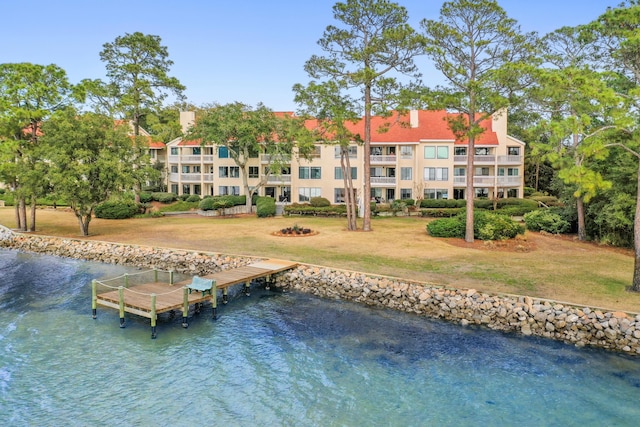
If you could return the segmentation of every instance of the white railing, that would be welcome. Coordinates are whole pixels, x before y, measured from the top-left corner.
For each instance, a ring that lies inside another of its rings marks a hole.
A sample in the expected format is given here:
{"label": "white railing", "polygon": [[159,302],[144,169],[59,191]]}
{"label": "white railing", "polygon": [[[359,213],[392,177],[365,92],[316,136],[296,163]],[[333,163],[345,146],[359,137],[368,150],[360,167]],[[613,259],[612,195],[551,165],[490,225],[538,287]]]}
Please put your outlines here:
{"label": "white railing", "polygon": [[396,183],[396,178],[394,177],[372,177],[370,178],[370,182],[371,184],[380,185],[395,185]]}
{"label": "white railing", "polygon": [[169,181],[174,182],[194,182],[198,183],[201,182],[205,182],[210,183],[214,181],[214,174],[190,173],[169,173]]}
{"label": "white railing", "polygon": [[[497,156],[491,155],[475,155],[474,158],[474,164],[494,164]],[[468,155],[454,155],[454,163],[467,163],[468,159]]]}
{"label": "white railing", "polygon": [[509,155],[505,156],[498,156],[498,163],[501,164],[521,164],[522,162],[522,156],[518,155]]}
{"label": "white railing", "polygon": [[397,157],[394,155],[370,155],[370,162],[373,163],[396,163]]}
{"label": "white railing", "polygon": [[175,155],[169,155],[168,158],[169,163],[211,163],[215,160],[213,155],[185,155],[181,156]]}
{"label": "white railing", "polygon": [[267,183],[273,184],[282,183],[290,183],[291,181],[291,175],[272,175],[267,178]]}
{"label": "white railing", "polygon": [[[490,187],[495,185],[503,187],[508,186],[519,186],[521,183],[521,176],[473,176],[473,185],[483,187]],[[466,185],[467,181],[467,176],[454,176],[453,181],[454,186]]]}
{"label": "white railing", "polygon": [[284,164],[288,164],[291,163],[291,158],[287,156],[282,155],[278,155],[262,154],[261,156],[260,154],[260,159],[261,163],[270,163],[278,161],[279,162]]}

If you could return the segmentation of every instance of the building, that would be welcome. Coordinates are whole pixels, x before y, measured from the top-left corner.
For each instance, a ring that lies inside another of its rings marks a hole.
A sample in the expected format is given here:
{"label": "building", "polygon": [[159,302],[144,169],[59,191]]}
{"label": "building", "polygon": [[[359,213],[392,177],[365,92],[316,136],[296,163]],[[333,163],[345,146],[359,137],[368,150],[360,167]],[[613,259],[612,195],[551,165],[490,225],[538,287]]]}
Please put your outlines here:
{"label": "building", "polygon": [[[507,134],[507,112],[498,113],[483,123],[485,131],[475,142],[474,172],[467,172],[468,141],[458,141],[448,126],[446,118],[450,113],[443,111],[412,111],[404,115],[396,114],[389,118],[373,117],[370,155],[371,199],[388,202],[399,199],[465,199],[467,176],[472,176],[475,197],[496,198],[523,197],[524,179],[523,175],[525,143]],[[220,195],[240,195],[243,189],[239,168],[229,156],[226,148],[178,138],[166,144],[166,155],[160,147],[155,147],[155,160],[165,159],[167,173],[167,189],[177,194]],[[290,166],[284,168],[279,175],[264,175],[268,159],[265,154],[255,158],[249,168],[249,185],[255,186],[266,177],[266,183],[258,190],[260,195],[273,197],[277,200],[304,203],[315,197],[325,197],[335,204],[344,202],[344,192],[339,150],[335,145],[319,144],[309,160],[292,158]],[[349,150],[354,187],[362,189],[364,147],[354,143]],[[184,130],[194,121],[194,112],[182,112],[181,122]],[[363,135],[363,120],[350,126],[350,131]],[[376,131],[382,126],[389,128],[385,133]],[[315,121],[307,121],[309,127],[314,126]]]}

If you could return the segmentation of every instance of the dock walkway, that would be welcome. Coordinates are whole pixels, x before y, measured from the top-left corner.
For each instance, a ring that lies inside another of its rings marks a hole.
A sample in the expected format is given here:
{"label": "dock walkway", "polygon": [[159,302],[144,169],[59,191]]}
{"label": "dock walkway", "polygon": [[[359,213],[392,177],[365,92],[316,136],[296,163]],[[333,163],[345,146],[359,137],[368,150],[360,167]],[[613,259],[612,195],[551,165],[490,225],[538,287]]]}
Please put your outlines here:
{"label": "dock walkway", "polygon": [[[212,289],[208,291],[190,290],[191,279],[172,284],[172,274],[168,282],[160,282],[157,278],[159,274],[155,273],[153,281],[127,287],[127,275],[123,276],[125,285],[117,286],[106,285],[111,280],[93,281],[92,286],[92,303],[93,317],[96,317],[97,305],[118,309],[120,313],[120,326],[125,327],[124,314],[128,313],[151,319],[152,338],[156,338],[156,323],[158,314],[174,310],[183,310],[183,327],[188,327],[188,314],[189,306],[194,305],[199,308],[204,302],[211,302],[214,320],[217,316],[217,290],[222,290],[223,303],[227,303],[228,288],[235,285],[244,284],[244,293],[249,296],[250,285],[253,280],[266,277],[268,283],[271,275],[294,268],[299,264],[293,262],[274,259],[267,259],[234,269],[224,270],[200,277],[211,281]],[[104,285],[112,290],[101,293],[97,292],[97,285]]]}

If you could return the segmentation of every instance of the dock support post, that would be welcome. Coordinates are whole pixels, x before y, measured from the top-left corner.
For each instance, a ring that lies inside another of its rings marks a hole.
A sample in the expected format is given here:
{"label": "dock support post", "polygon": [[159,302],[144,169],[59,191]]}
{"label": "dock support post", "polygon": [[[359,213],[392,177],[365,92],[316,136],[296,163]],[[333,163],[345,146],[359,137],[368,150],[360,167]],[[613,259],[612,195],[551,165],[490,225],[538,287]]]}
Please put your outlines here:
{"label": "dock support post", "polygon": [[175,271],[171,270],[169,272],[169,284],[172,285],[174,284],[174,272]]}
{"label": "dock support post", "polygon": [[154,270],[154,282],[158,282],[158,271],[155,267]]}
{"label": "dock support post", "polygon": [[[119,312],[120,324],[120,328],[124,328],[125,326],[125,317],[124,296],[124,288],[123,286],[119,286],[118,290],[119,296]],[[125,277],[125,282],[126,280],[126,275]]]}
{"label": "dock support post", "polygon": [[250,281],[246,281],[244,285],[244,292],[245,296],[249,297],[250,295],[250,287],[251,283]]}
{"label": "dock support post", "polygon": [[226,288],[223,288],[223,304],[227,304],[228,302],[228,288],[224,287]]}
{"label": "dock support post", "polygon": [[217,289],[215,281],[214,281],[210,292],[211,296],[212,312],[212,318],[217,321]]}
{"label": "dock support post", "polygon": [[155,340],[157,336],[156,331],[157,318],[156,311],[156,294],[152,292],[151,297],[151,338]]}
{"label": "dock support post", "polygon": [[124,286],[127,287],[129,286],[129,276],[126,272],[124,275]]}
{"label": "dock support post", "polygon": [[96,279],[92,280],[92,315],[93,319],[97,319],[97,284]]}
{"label": "dock support post", "polygon": [[183,321],[182,326],[185,328],[189,327],[188,326],[188,312],[189,308],[188,297],[188,288],[184,286],[183,301]]}
{"label": "dock support post", "polygon": [[265,288],[266,290],[270,290],[271,276],[272,275],[267,275],[265,279]]}

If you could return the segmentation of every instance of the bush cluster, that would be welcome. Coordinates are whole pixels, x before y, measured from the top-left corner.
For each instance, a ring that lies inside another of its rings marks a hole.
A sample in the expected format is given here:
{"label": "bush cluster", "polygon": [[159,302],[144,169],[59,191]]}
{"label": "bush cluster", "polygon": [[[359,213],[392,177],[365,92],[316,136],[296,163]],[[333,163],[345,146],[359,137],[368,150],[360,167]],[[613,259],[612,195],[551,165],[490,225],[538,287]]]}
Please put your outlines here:
{"label": "bush cluster", "polygon": [[542,209],[526,213],[523,218],[527,228],[532,231],[544,231],[549,233],[558,234],[569,232],[571,228],[570,223],[564,219],[559,214],[547,209]]}
{"label": "bush cluster", "polygon": [[152,194],[152,199],[159,202],[164,203],[171,203],[177,200],[177,195],[173,193],[165,192],[155,192],[150,194]]}
{"label": "bush cluster", "polygon": [[[496,213],[480,210],[474,212],[474,238],[482,240],[503,240],[513,238],[519,234],[524,233],[524,228],[507,216]],[[431,222],[427,225],[427,231],[431,236],[438,237],[452,237],[463,238],[465,234],[466,224],[466,210],[453,217],[437,219]]]}
{"label": "bush cluster", "polygon": [[323,197],[312,197],[309,204],[313,207],[327,207],[331,205],[330,201],[327,199]]}
{"label": "bush cluster", "polygon": [[257,216],[260,218],[266,217],[275,216],[276,212],[276,208],[275,199],[271,197],[258,197],[256,200],[256,206]]}
{"label": "bush cluster", "polygon": [[[521,216],[528,212],[538,209],[538,202],[530,199],[510,198],[500,199],[495,201],[496,212],[511,216]],[[420,204],[423,216],[429,216],[430,212],[440,212],[441,209],[464,209],[466,206],[466,200],[462,199],[423,199]],[[494,210],[494,200],[484,199],[477,199],[473,201],[475,209]],[[434,211],[431,209],[438,209]]]}
{"label": "bush cluster", "polygon": [[139,212],[140,208],[135,202],[128,200],[113,200],[104,202],[96,206],[94,210],[95,215],[97,218],[110,219],[124,219],[133,217]]}
{"label": "bush cluster", "polygon": [[246,202],[246,196],[240,196],[226,195],[224,196],[208,196],[203,199],[199,202],[198,208],[203,211],[214,210],[233,207],[233,206],[244,205]]}
{"label": "bush cluster", "polygon": [[284,215],[302,215],[325,216],[341,216],[346,215],[346,205],[332,205],[319,207],[315,207],[309,204],[293,203],[284,207]]}

